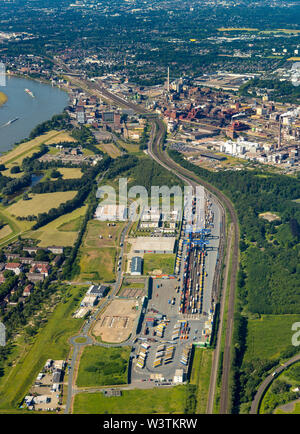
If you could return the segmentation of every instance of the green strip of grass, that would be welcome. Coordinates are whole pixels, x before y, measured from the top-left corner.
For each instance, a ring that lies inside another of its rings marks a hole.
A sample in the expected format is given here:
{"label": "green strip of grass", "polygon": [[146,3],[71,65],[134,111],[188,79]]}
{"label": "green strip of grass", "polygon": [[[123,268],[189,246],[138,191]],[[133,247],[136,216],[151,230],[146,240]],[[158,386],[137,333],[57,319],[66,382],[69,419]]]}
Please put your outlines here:
{"label": "green strip of grass", "polygon": [[106,397],[101,393],[83,393],[75,395],[74,408],[74,414],[175,414],[183,414],[185,405],[186,386],[178,386],[168,389],[152,388],[154,389],[140,390],[136,389],[132,390],[124,390],[121,397]]}

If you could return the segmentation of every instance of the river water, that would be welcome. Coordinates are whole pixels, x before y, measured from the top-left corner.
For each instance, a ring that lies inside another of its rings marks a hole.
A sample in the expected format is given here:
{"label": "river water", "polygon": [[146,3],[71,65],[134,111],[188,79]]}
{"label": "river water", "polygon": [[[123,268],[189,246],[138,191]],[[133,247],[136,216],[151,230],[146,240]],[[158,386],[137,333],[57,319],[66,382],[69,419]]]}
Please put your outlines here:
{"label": "river water", "polygon": [[[22,78],[11,77],[6,79],[6,87],[0,87],[0,91],[4,92],[8,98],[7,102],[0,107],[0,154],[10,149],[15,143],[27,138],[34,127],[43,122],[50,119],[53,115],[61,113],[68,104],[68,97],[67,93],[57,88],[47,84],[40,83],[35,81]],[[35,98],[33,98],[25,92],[24,88],[28,88],[34,94]],[[18,117],[19,119],[7,126],[6,123]]]}

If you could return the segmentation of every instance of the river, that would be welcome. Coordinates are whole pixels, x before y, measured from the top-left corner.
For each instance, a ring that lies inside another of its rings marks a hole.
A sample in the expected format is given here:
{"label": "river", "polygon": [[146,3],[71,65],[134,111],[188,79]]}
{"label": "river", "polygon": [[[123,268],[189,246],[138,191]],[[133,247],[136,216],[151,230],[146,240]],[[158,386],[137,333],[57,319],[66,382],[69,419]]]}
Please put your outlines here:
{"label": "river", "polygon": [[[68,104],[68,97],[67,93],[57,88],[50,85],[27,79],[15,77],[8,77],[6,81],[6,87],[0,87],[0,90],[6,94],[8,98],[7,102],[0,108],[0,153],[7,151],[17,142],[19,142],[23,139],[27,138],[34,127],[43,122],[50,119],[53,115],[61,113]],[[34,94],[35,99],[25,92],[25,88],[29,89]],[[8,125],[6,123],[18,117],[16,121]]]}

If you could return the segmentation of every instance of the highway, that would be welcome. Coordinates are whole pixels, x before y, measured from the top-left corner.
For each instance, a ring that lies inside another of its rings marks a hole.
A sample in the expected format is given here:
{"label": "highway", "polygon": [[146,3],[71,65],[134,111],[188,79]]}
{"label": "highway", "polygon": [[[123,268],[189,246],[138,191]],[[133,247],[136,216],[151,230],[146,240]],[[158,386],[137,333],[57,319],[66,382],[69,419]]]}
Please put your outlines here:
{"label": "highway", "polygon": [[[162,148],[165,132],[165,123],[155,115],[142,107],[124,99],[108,91],[102,86],[93,82],[68,76],[70,81],[84,89],[89,93],[94,94],[112,101],[119,106],[130,108],[137,113],[149,116],[149,120],[152,124],[152,136],[149,143],[148,154],[152,158],[159,164],[168,170],[173,172],[186,183],[194,187],[197,185],[203,185],[207,190],[211,192],[215,200],[222,210],[222,220],[224,224],[225,208],[226,208],[230,217],[232,229],[230,235],[232,242],[229,239],[227,244],[232,245],[231,260],[231,269],[230,280],[225,341],[223,358],[221,391],[220,402],[220,413],[225,415],[228,411],[228,401],[229,375],[231,362],[230,355],[233,327],[234,309],[235,291],[239,257],[239,230],[238,219],[234,207],[229,198],[215,187],[188,170],[175,163]],[[220,345],[218,345],[214,354],[212,372],[212,378],[216,378],[220,353]],[[215,387],[212,387],[210,395],[210,412],[212,412],[213,404]],[[225,238],[225,224],[222,225],[223,232],[220,241],[224,242]],[[218,337],[220,337],[222,332],[223,322],[220,321]],[[224,292],[221,301],[221,312],[226,298]],[[230,262],[228,259],[225,270],[225,275],[228,273]],[[61,67],[66,66],[61,62],[56,61]],[[222,291],[226,290],[226,286]]]}

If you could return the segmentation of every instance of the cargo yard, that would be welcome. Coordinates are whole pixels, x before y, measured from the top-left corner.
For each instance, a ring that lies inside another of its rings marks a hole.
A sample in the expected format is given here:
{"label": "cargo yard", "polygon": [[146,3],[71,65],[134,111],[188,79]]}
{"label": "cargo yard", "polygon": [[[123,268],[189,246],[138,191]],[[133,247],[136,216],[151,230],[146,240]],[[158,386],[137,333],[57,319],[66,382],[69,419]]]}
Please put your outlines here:
{"label": "cargo yard", "polygon": [[133,347],[131,369],[131,381],[135,383],[141,381],[154,381],[157,386],[185,382],[188,377],[193,345],[205,347],[210,345],[215,304],[215,290],[213,282],[216,266],[219,257],[220,211],[217,205],[203,188],[199,196],[193,198],[192,205],[186,203],[178,245],[174,271],[173,275],[166,276],[152,279],[152,287],[149,291],[149,298],[144,313],[143,321],[137,332]]}

